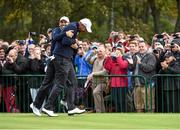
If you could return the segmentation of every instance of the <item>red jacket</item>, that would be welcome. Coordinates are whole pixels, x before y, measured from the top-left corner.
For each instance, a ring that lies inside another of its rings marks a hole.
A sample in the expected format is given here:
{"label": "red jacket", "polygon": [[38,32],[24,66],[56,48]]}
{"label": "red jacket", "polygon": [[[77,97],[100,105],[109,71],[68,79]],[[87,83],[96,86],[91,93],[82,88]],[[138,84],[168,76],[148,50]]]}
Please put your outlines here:
{"label": "red jacket", "polygon": [[[117,59],[116,60],[112,60],[112,58],[111,57],[107,57],[104,62],[104,67],[109,73],[111,75],[127,75],[128,62],[121,57],[117,57]],[[122,76],[124,77],[112,77],[110,81],[110,86],[113,87],[127,87],[128,85],[128,78],[125,76],[126,77]]]}

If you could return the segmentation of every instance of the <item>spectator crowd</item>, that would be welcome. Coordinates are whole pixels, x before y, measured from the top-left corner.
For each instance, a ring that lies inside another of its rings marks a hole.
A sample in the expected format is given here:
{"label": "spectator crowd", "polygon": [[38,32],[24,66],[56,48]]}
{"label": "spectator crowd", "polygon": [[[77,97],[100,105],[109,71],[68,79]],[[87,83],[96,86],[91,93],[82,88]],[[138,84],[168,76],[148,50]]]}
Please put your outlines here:
{"label": "spectator crowd", "polygon": [[[76,39],[78,43],[78,49],[74,51],[74,56],[73,61],[78,81],[78,85],[75,93],[76,97],[75,104],[80,107],[86,108],[87,110],[99,113],[108,112],[143,112],[146,110],[152,112],[180,112],[180,78],[176,75],[180,74],[180,32],[176,32],[171,34],[164,32],[160,34],[156,34],[152,37],[152,41],[148,42],[138,34],[126,34],[122,31],[118,32],[112,31],[105,42],[92,41],[89,39]],[[44,75],[49,64],[49,59],[52,58],[52,52],[56,46],[55,43],[59,41],[58,36],[54,37],[54,33],[58,34],[58,27],[54,29],[49,28],[46,34],[38,34],[35,32],[29,32],[27,37],[23,40],[15,40],[10,43],[0,39],[0,105],[2,108],[3,100],[7,112],[28,112],[30,103],[29,100],[34,101],[42,81],[42,77],[36,75]],[[59,19],[59,27],[65,26],[69,23],[69,19],[66,16]],[[67,107],[65,96],[60,102],[63,105]],[[32,75],[27,78],[22,76],[18,77],[18,75]],[[155,74],[161,74],[158,77],[152,78]],[[175,75],[173,76],[162,76],[167,74]],[[67,33],[71,36],[71,31]],[[71,83],[67,83],[67,87]],[[65,94],[66,89],[64,91]]]}

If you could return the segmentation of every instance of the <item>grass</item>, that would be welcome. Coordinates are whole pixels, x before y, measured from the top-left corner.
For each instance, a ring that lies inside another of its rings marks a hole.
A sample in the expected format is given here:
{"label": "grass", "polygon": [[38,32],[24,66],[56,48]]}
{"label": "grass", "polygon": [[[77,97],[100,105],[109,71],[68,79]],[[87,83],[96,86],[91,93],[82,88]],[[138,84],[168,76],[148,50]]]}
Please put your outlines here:
{"label": "grass", "polygon": [[71,116],[67,116],[67,114],[59,114],[59,117],[49,117],[45,115],[41,117],[37,117],[35,116],[31,113],[23,114],[24,113],[19,114],[15,113],[0,113],[0,129],[44,129],[42,130],[49,129],[81,129],[85,130],[90,129],[134,129],[138,130],[141,129],[151,129],[155,130],[156,129],[171,130],[176,129],[180,129],[180,114],[173,114],[147,113],[140,114],[138,113],[113,113],[99,114],[95,113],[91,114],[86,114]]}

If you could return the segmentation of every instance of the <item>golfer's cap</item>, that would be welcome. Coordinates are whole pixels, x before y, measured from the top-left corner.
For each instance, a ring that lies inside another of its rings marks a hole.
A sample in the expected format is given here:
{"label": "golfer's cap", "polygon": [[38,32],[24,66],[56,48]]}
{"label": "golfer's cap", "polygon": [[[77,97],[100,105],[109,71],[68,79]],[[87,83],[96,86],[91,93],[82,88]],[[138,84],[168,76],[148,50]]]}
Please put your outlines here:
{"label": "golfer's cap", "polygon": [[91,28],[92,24],[90,20],[87,18],[83,18],[85,19],[81,19],[80,21],[86,28],[87,32],[91,33],[92,32]]}
{"label": "golfer's cap", "polygon": [[70,21],[68,17],[66,16],[64,16],[60,18],[60,21],[64,20],[69,23]]}

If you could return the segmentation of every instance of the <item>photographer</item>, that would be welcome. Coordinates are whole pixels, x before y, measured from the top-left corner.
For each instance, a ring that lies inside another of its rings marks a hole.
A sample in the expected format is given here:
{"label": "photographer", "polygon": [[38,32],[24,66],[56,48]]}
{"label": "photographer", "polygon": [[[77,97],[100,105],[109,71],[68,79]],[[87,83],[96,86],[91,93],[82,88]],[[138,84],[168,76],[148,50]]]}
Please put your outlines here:
{"label": "photographer", "polygon": [[[3,98],[5,102],[6,106],[6,107],[7,112],[19,112],[19,108],[18,110],[17,107],[15,100],[16,102],[16,96],[15,94],[16,92],[15,93],[16,78],[11,76],[9,77],[3,77],[2,80],[3,94]],[[1,74],[18,74],[22,72],[21,69],[22,71],[21,64],[20,66],[17,62],[17,58],[18,54],[17,50],[13,49],[12,50],[11,49],[7,55],[6,60],[6,61],[4,65],[1,64],[0,66],[0,70]],[[12,82],[7,82],[7,81],[11,81]]]}
{"label": "photographer", "polygon": [[164,46],[165,45],[164,36],[165,35],[159,34],[155,34],[153,37],[152,42],[154,44],[156,42],[162,43],[160,44]]}
{"label": "photographer", "polygon": [[[128,78],[126,77],[111,77],[110,81],[111,93],[112,97],[112,101],[115,106],[116,112],[126,112],[126,98],[128,83]],[[119,44],[119,45],[116,46],[114,52],[111,53],[111,56],[106,58],[104,62],[104,67],[108,72],[111,75],[127,75],[128,61],[126,60],[124,60],[123,56],[124,50],[123,46]]]}
{"label": "photographer", "polygon": [[[178,77],[171,77],[167,76],[162,78],[161,77],[162,89],[162,96],[164,103],[162,105],[164,109],[163,113],[164,112],[180,112],[179,96],[178,96],[180,92],[180,86],[179,88],[180,82],[180,81]],[[158,72],[161,74],[180,74],[180,60],[176,59],[173,53],[171,52],[167,52],[165,55],[165,59],[162,63],[161,61],[161,67],[162,67],[160,71]]]}
{"label": "photographer", "polygon": [[171,50],[177,60],[180,60],[180,38],[176,38],[178,39],[174,39],[171,43]]}
{"label": "photographer", "polygon": [[38,45],[41,46],[43,45],[41,44],[45,44],[49,42],[49,40],[45,35],[41,34],[39,36],[39,41]]}
{"label": "photographer", "polygon": [[109,35],[108,42],[112,44],[113,47],[119,40],[120,40],[118,36],[120,34],[118,32],[112,31]]}
{"label": "photographer", "polygon": [[25,40],[17,40],[18,49],[18,53],[22,55],[23,57],[25,54],[26,48],[26,44]]}
{"label": "photographer", "polygon": [[94,62],[97,57],[98,49],[98,45],[95,44],[90,47],[91,48],[85,59],[90,65],[93,65]]}
{"label": "photographer", "polygon": [[164,56],[165,52],[164,54],[164,49],[162,45],[160,43],[156,42],[155,41],[153,52],[154,55],[156,56],[157,62],[156,72],[158,73],[161,67],[160,68],[160,63],[164,58],[162,60],[162,56]]}

